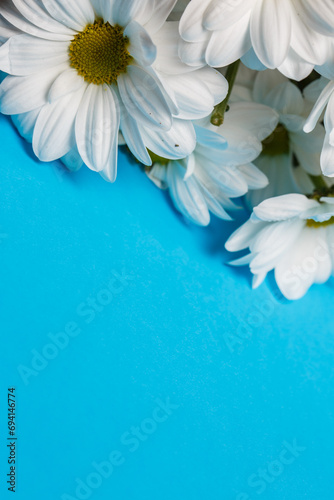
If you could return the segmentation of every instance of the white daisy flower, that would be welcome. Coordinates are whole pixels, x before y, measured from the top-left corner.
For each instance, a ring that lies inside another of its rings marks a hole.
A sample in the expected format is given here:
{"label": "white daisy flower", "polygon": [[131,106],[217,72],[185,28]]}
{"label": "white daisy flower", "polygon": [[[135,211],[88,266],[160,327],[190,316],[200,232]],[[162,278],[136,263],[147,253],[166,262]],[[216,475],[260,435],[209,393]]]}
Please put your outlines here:
{"label": "white daisy flower", "polygon": [[228,65],[240,58],[253,69],[277,68],[287,76],[298,80],[306,77],[316,64],[323,64],[327,56],[329,40],[334,35],[334,8],[331,0],[252,0],[191,0],[180,21],[180,33],[185,42],[181,43],[180,50],[182,59],[189,64],[198,65],[206,63],[214,67],[220,67]]}
{"label": "white daisy flower", "polygon": [[312,133],[308,135],[302,130],[311,105],[304,97],[300,89],[276,70],[268,70],[257,73],[253,88],[249,93],[250,98],[273,108],[279,115],[279,123],[273,134],[264,141],[263,154],[254,162],[265,174],[268,178],[269,182],[268,186],[262,190],[251,192],[246,196],[251,206],[255,206],[265,199],[284,194],[295,192],[304,193],[313,188],[308,176],[321,176],[320,157],[325,131],[323,125],[317,124]]}
{"label": "white daisy flower", "polygon": [[308,133],[312,131],[318,126],[317,123],[322,116],[325,109],[324,122],[326,133],[323,144],[320,162],[323,174],[330,177],[334,177],[334,42],[332,45],[332,56],[325,65],[316,68],[319,73],[323,75],[326,85],[321,81],[320,90],[321,92],[307,121],[304,127],[304,131]]}
{"label": "white daisy flower", "polygon": [[[0,87],[0,106],[3,113],[13,115],[22,135],[32,141],[34,152],[43,162],[62,158],[70,168],[76,168],[82,162],[112,182],[116,177],[118,134],[120,129],[132,153],[143,163],[151,164],[144,142],[149,142],[149,148],[157,154],[162,152],[172,159],[186,156],[194,150],[196,138],[191,120],[206,116],[226,95],[227,83],[220,73],[207,67],[194,71],[181,62],[177,54],[178,36],[178,24],[165,22],[175,4],[175,0],[160,0],[158,7],[153,0],[81,0],[75,3],[63,0],[5,0],[0,6],[0,14],[22,34],[12,36],[0,49],[0,69],[9,74]],[[1,36],[6,36],[4,29],[0,27]]]}
{"label": "white daisy flower", "polygon": [[208,225],[210,221],[210,212],[219,217],[228,220],[232,219],[225,210],[236,208],[231,199],[242,196],[250,189],[258,189],[267,185],[267,178],[252,162],[260,153],[262,149],[261,141],[271,134],[276,127],[278,120],[278,114],[268,107],[258,103],[232,103],[229,110],[225,115],[224,123],[218,127],[211,124],[209,118],[196,122],[195,127],[197,139],[197,145],[195,150],[190,156],[178,161],[169,161],[162,158],[153,158],[154,162],[153,167],[147,173],[157,186],[164,189],[168,188],[176,208],[186,217],[198,225]]}
{"label": "white daisy flower", "polygon": [[326,196],[314,195],[312,199],[300,194],[289,194],[266,200],[256,207],[250,219],[231,235],[226,244],[227,250],[233,252],[249,248],[250,253],[230,263],[237,266],[249,264],[253,276],[253,288],[258,287],[264,280],[268,272],[274,270],[277,284],[283,295],[288,299],[293,300],[301,298],[307,291],[313,283],[325,283],[333,273],[334,265],[334,198],[332,194]]}

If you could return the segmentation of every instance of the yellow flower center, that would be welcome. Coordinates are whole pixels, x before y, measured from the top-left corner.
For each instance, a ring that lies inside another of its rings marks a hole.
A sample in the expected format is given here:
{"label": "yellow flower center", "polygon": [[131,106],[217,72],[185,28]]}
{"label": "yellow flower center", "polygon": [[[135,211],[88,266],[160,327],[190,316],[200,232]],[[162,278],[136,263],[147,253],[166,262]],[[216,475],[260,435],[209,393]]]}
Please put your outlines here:
{"label": "yellow flower center", "polygon": [[69,52],[70,64],[86,82],[98,85],[105,84],[111,85],[117,83],[117,78],[120,74],[125,72],[132,59],[127,49],[129,43],[129,39],[123,35],[123,29],[118,25],[112,26],[99,20],[92,24],[87,25],[85,29],[74,37],[69,47]]}
{"label": "yellow flower center", "polygon": [[334,224],[334,216],[331,217],[331,218],[325,221],[321,222],[316,221],[312,219],[307,219],[306,223],[307,227],[317,228],[321,227],[325,227]]}
{"label": "yellow flower center", "polygon": [[271,135],[266,138],[262,143],[263,149],[262,154],[266,155],[273,156],[284,154],[288,154],[290,149],[289,139],[289,135],[287,130],[282,124],[278,124],[278,125]]}
{"label": "yellow flower center", "polygon": [[162,165],[166,165],[172,160],[164,158],[156,154],[150,150],[148,150],[148,152],[152,161],[152,164],[157,163],[161,164]]}

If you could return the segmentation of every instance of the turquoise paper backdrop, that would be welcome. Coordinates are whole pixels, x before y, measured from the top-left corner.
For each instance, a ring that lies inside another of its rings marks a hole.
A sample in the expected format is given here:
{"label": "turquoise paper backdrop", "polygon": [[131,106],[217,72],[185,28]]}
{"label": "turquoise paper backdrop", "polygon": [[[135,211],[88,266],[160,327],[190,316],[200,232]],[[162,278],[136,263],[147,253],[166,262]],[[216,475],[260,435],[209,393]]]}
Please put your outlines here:
{"label": "turquoise paper backdrop", "polygon": [[[224,240],[238,225],[215,219],[207,229],[190,226],[176,213],[166,195],[154,187],[137,166],[121,152],[117,184],[111,185],[86,168],[75,174],[66,173],[58,163],[42,164],[33,157],[30,147],[17,134],[8,118],[0,119],[1,142],[0,287],[2,345],[1,354],[0,429],[0,498],[22,500],[69,500],[90,498],[94,500],[266,500],[326,500],[333,497],[333,369],[334,363],[333,280],[322,286],[314,286],[305,298],[292,304],[282,299],[271,278],[255,292],[250,290],[250,274],[247,269],[237,270],[225,265],[230,256],[223,249]],[[16,494],[8,492],[7,387],[16,387],[17,435]]]}

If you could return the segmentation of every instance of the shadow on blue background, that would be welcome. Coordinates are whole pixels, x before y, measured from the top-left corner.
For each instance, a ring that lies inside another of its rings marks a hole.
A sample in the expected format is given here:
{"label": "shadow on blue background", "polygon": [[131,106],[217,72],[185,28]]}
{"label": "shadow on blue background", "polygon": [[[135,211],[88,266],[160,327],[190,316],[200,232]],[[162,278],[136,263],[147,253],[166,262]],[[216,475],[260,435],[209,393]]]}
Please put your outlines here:
{"label": "shadow on blue background", "polygon": [[250,291],[250,271],[233,269],[224,264],[229,258],[222,245],[237,224],[214,220],[209,228],[198,228],[186,223],[172,210],[165,197],[121,151],[118,181],[112,186],[86,168],[75,174],[67,173],[58,163],[42,164],[30,156],[29,149],[6,118],[0,117],[2,147],[0,179],[1,200],[0,239],[1,270],[0,289],[2,337],[0,418],[1,424],[0,468],[1,498],[13,498],[7,490],[7,387],[15,385],[17,402],[17,500],[85,500],[172,500],[332,499],[333,414],[332,409],[334,341],[332,324],[333,282],[313,287],[305,299],[292,303],[282,300],[270,279],[256,291]]}

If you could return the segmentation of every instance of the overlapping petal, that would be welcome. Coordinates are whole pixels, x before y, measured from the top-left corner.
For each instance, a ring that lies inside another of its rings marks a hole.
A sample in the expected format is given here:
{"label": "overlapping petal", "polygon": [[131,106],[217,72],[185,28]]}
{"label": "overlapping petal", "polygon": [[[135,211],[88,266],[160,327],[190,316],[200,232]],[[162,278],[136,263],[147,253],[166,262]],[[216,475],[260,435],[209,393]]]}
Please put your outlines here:
{"label": "overlapping petal", "polygon": [[88,167],[93,170],[98,171],[104,170],[110,161],[110,155],[112,147],[118,137],[118,133],[120,118],[120,112],[117,106],[117,98],[111,88],[106,85],[97,86],[93,85],[88,85],[79,106],[76,117],[75,124],[75,133],[78,150],[83,160]]}
{"label": "overlapping petal", "polygon": [[333,10],[330,0],[320,0],[320,6],[316,6],[309,0],[246,0],[239,2],[232,2],[228,0],[192,0],[186,8],[180,21],[180,31],[183,41],[180,45],[181,59],[194,66],[202,64],[204,60],[213,67],[225,66],[241,58],[244,63],[253,69],[276,68],[288,77],[299,80],[307,76],[316,65],[323,64],[328,57],[334,27]]}

